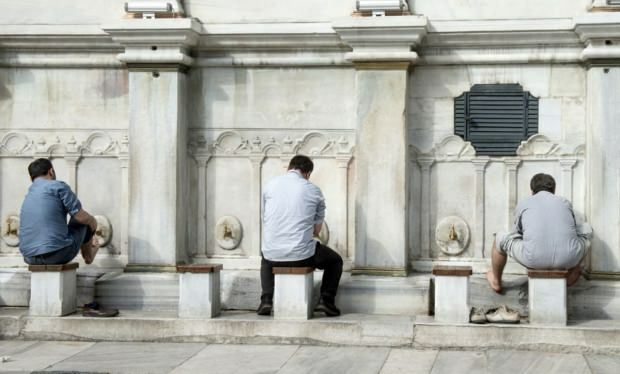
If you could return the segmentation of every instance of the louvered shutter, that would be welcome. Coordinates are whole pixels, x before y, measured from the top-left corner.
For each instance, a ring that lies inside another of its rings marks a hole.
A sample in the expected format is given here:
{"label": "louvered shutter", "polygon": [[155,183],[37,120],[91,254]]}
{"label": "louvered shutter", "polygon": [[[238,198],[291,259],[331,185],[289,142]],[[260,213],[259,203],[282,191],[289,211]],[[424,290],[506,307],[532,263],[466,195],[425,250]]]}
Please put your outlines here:
{"label": "louvered shutter", "polygon": [[620,5],[620,0],[608,0],[607,3],[609,5]]}
{"label": "louvered shutter", "polygon": [[476,150],[477,155],[502,156],[514,155],[521,141],[538,132],[538,99],[528,92],[524,92],[519,84],[482,84],[473,86],[470,91],[463,94],[455,99],[454,113],[455,121],[455,134],[470,142]]}

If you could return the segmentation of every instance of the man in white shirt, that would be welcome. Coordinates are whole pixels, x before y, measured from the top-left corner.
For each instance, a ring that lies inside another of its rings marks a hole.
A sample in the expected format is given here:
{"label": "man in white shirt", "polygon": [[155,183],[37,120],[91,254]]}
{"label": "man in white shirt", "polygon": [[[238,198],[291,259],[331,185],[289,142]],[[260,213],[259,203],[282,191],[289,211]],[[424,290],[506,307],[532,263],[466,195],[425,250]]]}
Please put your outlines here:
{"label": "man in white shirt", "polygon": [[321,230],[325,214],[325,202],[321,190],[309,180],[314,164],[308,156],[298,155],[291,159],[287,173],[271,180],[265,187],[262,198],[262,217],[263,229],[261,273],[262,292],[260,305],[257,311],[258,315],[271,315],[274,283],[273,267],[312,267],[324,270],[321,287],[321,297],[314,311],[324,312],[328,316],[337,316],[341,313],[334,303],[342,271],[343,263],[341,256],[333,250],[315,240]]}
{"label": "man in white shirt", "polygon": [[533,176],[530,182],[530,187],[532,195],[521,201],[517,206],[514,213],[515,218],[513,232],[497,233],[492,250],[492,268],[487,274],[487,279],[492,289],[497,292],[501,292],[501,282],[503,270],[509,255],[526,268],[542,270],[553,269],[570,270],[567,279],[567,286],[573,285],[578,279],[581,271],[580,265],[587,253],[589,246],[589,238],[592,231],[588,224],[577,225],[572,208],[571,203],[567,200],[554,194],[556,185],[552,176],[540,173]]}

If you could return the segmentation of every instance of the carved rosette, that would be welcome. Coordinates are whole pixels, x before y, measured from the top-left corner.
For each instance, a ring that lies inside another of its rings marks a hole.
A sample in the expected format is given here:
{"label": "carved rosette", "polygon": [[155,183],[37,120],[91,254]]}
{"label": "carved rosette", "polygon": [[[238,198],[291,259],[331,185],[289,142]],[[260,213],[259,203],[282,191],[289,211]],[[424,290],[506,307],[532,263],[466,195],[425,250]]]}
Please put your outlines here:
{"label": "carved rosette", "polygon": [[215,228],[215,238],[219,247],[226,250],[233,250],[237,248],[241,242],[243,234],[241,222],[235,216],[222,216],[217,222]]}
{"label": "carved rosette", "polygon": [[470,232],[467,223],[461,218],[457,216],[449,216],[442,219],[437,225],[435,238],[438,246],[442,253],[449,256],[458,256],[467,248],[470,238]]}
{"label": "carved rosette", "polygon": [[97,238],[100,247],[104,247],[108,245],[112,237],[112,227],[107,217],[101,215],[97,215],[93,217],[97,220],[97,229],[95,233],[95,237]]}
{"label": "carved rosette", "polygon": [[19,229],[20,221],[18,215],[10,215],[3,220],[1,230],[1,237],[7,246],[12,247],[19,247]]}

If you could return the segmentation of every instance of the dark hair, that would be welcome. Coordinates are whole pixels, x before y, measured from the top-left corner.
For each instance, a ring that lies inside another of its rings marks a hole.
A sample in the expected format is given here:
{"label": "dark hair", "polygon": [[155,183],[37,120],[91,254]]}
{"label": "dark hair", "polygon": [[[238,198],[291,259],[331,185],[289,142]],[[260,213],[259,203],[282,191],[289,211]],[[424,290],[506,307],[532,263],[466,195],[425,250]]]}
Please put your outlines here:
{"label": "dark hair", "polygon": [[550,175],[542,173],[538,173],[531,178],[530,187],[534,195],[535,194],[541,191],[546,191],[551,193],[555,193],[556,184],[554,178]]}
{"label": "dark hair", "polygon": [[51,161],[47,159],[43,158],[39,158],[32,162],[28,167],[28,171],[32,181],[36,178],[47,174],[49,170],[53,168]]}
{"label": "dark hair", "polygon": [[291,159],[289,163],[288,170],[298,170],[304,173],[312,172],[314,165],[312,161],[309,157],[302,155],[296,155]]}

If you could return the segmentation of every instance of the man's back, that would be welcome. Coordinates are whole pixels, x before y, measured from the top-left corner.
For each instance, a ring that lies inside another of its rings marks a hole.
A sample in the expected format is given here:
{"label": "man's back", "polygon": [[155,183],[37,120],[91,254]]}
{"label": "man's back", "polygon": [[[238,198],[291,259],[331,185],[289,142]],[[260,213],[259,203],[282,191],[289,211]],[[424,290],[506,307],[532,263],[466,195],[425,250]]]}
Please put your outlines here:
{"label": "man's back", "polygon": [[304,178],[296,171],[290,171],[283,175],[275,178],[268,183],[263,193],[263,236],[262,251],[265,258],[272,261],[293,261],[302,260],[313,256],[316,244],[313,238],[314,224],[323,222],[325,205],[323,196],[319,188]]}
{"label": "man's back", "polygon": [[541,191],[520,202],[515,211],[515,220],[516,230],[523,234],[523,261],[525,266],[533,268],[569,268],[575,266],[583,257],[583,247],[578,239],[575,220],[570,203],[564,199],[546,191]]}
{"label": "man's back", "polygon": [[67,214],[74,214],[81,209],[81,204],[68,185],[60,181],[37,178],[33,182],[29,189],[21,208],[20,219],[20,250],[25,257],[40,255],[58,250],[71,244],[73,240],[68,233],[67,220]]}

